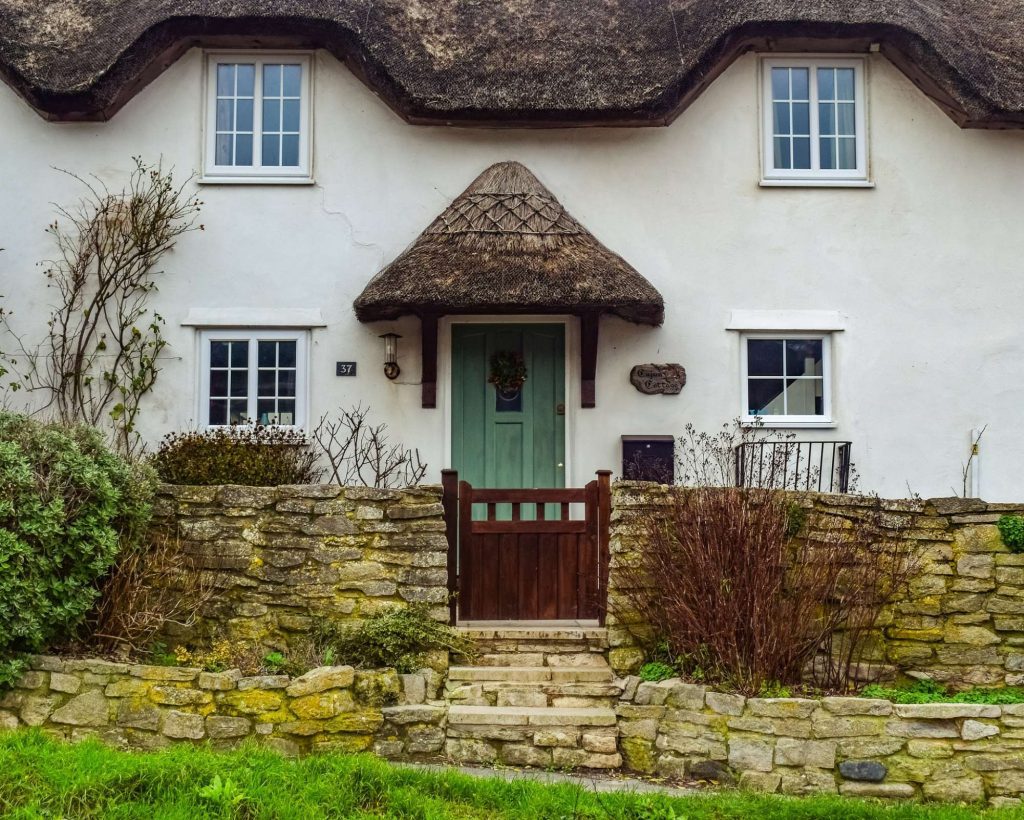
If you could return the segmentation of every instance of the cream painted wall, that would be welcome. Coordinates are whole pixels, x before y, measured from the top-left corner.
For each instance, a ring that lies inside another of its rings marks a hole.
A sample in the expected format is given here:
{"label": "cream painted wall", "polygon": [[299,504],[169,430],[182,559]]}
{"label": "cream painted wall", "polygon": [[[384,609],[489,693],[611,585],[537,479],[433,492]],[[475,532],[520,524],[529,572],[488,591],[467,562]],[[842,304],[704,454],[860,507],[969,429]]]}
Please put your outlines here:
{"label": "cream painted wall", "polygon": [[[171,347],[143,425],[152,440],[197,418],[196,333],[181,323],[191,308],[246,307],[321,308],[328,326],[312,332],[312,415],[362,400],[406,442],[421,448],[435,478],[446,461],[445,411],[419,408],[418,321],[365,326],[356,322],[350,305],[366,281],[404,248],[488,164],[509,158],[523,161],[593,233],[650,279],[666,298],[666,322],[659,330],[602,320],[597,409],[570,408],[570,482],[584,482],[599,467],[617,468],[620,434],[679,433],[688,421],[709,430],[740,414],[739,337],[726,329],[732,309],[839,310],[847,327],[833,343],[836,429],[800,431],[800,437],[851,439],[862,488],[888,495],[945,495],[958,485],[971,429],[984,425],[981,490],[988,500],[1024,499],[1019,466],[1024,456],[1018,420],[1024,403],[1024,344],[1019,307],[1024,299],[1024,132],[961,131],[881,56],[870,57],[870,151],[875,189],[760,189],[759,174],[757,59],[743,57],[668,129],[480,130],[407,126],[330,55],[315,58],[314,186],[202,186],[204,232],[187,235],[166,262],[159,298]],[[39,333],[49,296],[36,263],[53,252],[43,227],[53,218],[52,202],[68,203],[78,195],[78,185],[53,167],[93,174],[119,187],[136,153],[188,172],[201,164],[202,55],[192,50],[106,124],[47,124],[5,86],[0,86],[0,273],[0,288],[19,328]],[[642,396],[627,383],[632,364],[676,360],[688,370],[689,383],[678,397]],[[379,334],[392,329],[402,334],[398,383],[383,378]],[[356,379],[334,377],[334,361],[359,360]]]}

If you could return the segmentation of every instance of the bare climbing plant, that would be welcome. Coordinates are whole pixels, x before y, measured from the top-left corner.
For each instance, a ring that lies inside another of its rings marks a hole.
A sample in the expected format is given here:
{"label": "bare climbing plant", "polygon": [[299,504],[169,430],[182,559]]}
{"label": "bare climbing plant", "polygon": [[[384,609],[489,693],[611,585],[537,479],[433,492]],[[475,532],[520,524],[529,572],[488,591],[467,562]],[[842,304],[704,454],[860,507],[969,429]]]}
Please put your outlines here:
{"label": "bare climbing plant", "polygon": [[57,301],[48,318],[46,338],[37,345],[28,344],[10,328],[9,314],[0,314],[0,322],[17,340],[20,385],[30,391],[41,391],[46,397],[40,411],[48,412],[64,423],[81,423],[107,430],[115,447],[126,456],[138,456],[143,444],[136,428],[142,398],[151,391],[160,369],[159,358],[167,344],[162,335],[163,318],[149,306],[151,295],[157,290],[158,264],[183,233],[204,227],[195,223],[202,203],[186,190],[191,178],[176,184],[172,172],[134,157],[134,168],[124,189],[113,192],[95,177],[90,180],[64,170],[87,189],[79,202],[72,207],[57,206],[58,218],[46,228],[57,245],[57,256],[44,264],[49,286],[57,291]]}
{"label": "bare climbing plant", "polygon": [[369,408],[359,404],[352,408],[342,409],[336,417],[324,414],[312,432],[312,438],[319,446],[327,463],[330,480],[334,483],[345,485],[357,484],[382,489],[413,486],[423,480],[428,466],[422,461],[418,450],[406,448],[400,443],[391,443],[386,423],[372,424],[368,421]]}

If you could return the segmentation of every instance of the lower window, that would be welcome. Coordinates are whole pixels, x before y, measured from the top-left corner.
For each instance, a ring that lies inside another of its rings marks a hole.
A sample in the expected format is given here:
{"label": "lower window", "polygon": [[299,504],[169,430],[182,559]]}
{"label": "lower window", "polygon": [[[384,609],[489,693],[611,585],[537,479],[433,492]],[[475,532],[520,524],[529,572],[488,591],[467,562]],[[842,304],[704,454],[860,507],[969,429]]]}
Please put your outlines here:
{"label": "lower window", "polygon": [[204,331],[202,335],[202,372],[200,417],[204,426],[226,426],[235,424],[258,423],[263,425],[302,426],[306,423],[305,393],[306,353],[306,333],[299,331]]}
{"label": "lower window", "polygon": [[742,359],[744,407],[744,420],[762,419],[767,424],[831,423],[831,400],[830,336],[826,335],[795,335],[744,335],[743,340]]}

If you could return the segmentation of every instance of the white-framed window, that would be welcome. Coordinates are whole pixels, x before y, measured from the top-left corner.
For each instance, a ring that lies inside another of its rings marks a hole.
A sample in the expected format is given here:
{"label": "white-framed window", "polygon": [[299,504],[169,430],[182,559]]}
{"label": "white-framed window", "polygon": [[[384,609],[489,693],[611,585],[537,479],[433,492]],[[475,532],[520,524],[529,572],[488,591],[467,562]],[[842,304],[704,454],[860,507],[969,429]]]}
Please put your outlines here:
{"label": "white-framed window", "polygon": [[241,54],[234,51],[207,54],[204,181],[273,181],[282,182],[309,181],[311,174],[311,60],[308,54],[278,53]]}
{"label": "white-framed window", "polygon": [[772,58],[762,59],[763,111],[763,176],[765,182],[836,184],[867,183],[868,175],[865,64],[861,58]]}
{"label": "white-framed window", "polygon": [[199,417],[202,425],[212,427],[255,422],[266,425],[304,427],[307,421],[308,390],[307,371],[308,332],[293,330],[203,330],[200,334],[201,356]]}
{"label": "white-framed window", "polygon": [[832,424],[832,389],[831,334],[797,332],[793,333],[746,333],[741,336],[741,388],[743,399],[742,419],[748,422],[759,420],[767,426],[823,426]]}

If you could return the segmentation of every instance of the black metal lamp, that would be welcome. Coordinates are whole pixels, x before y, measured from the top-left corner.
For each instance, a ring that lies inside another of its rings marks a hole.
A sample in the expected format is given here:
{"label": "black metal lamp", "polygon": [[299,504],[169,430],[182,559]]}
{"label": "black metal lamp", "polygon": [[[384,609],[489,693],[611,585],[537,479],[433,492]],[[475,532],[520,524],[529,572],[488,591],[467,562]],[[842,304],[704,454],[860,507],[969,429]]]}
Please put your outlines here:
{"label": "black metal lamp", "polygon": [[380,335],[384,342],[384,348],[385,352],[384,361],[384,374],[390,380],[396,379],[400,373],[400,368],[397,362],[397,341],[402,337],[398,334],[391,332]]}

